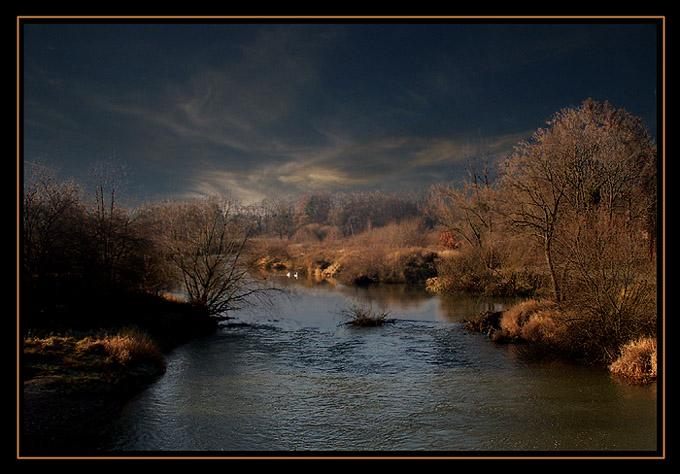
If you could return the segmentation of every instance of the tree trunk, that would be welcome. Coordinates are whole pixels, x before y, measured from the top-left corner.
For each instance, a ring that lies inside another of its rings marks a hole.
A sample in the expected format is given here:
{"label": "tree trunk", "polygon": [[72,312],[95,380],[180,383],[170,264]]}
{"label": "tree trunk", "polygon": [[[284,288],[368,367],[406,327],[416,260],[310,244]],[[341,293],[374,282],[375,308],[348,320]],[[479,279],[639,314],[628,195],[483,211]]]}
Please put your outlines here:
{"label": "tree trunk", "polygon": [[549,239],[546,243],[544,248],[546,261],[548,266],[549,271],[551,280],[553,297],[554,301],[557,302],[561,301],[561,296],[557,276],[552,257],[551,248],[551,243]]}

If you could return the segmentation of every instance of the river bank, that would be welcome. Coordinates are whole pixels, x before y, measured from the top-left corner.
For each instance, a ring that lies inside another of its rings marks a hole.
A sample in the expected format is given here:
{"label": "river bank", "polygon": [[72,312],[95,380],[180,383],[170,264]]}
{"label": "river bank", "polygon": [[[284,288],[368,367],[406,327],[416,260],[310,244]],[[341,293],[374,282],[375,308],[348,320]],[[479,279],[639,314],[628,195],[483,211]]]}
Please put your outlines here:
{"label": "river bank", "polygon": [[76,451],[90,429],[95,428],[114,414],[132,397],[141,391],[165,372],[165,356],[178,346],[194,338],[210,334],[217,328],[217,323],[204,308],[176,301],[146,296],[136,300],[137,305],[128,308],[128,314],[135,314],[136,325],[131,326],[124,317],[119,325],[102,328],[78,328],[49,333],[45,328],[23,336],[20,358],[18,436],[18,457],[42,457],[67,456]]}
{"label": "river bank", "polygon": [[643,385],[655,382],[657,378],[657,337],[643,336],[631,340],[620,348],[616,356],[608,360],[591,357],[596,350],[589,346],[590,341],[578,340],[579,319],[552,301],[526,300],[504,311],[486,311],[466,319],[465,326],[468,330],[485,334],[494,343],[521,344],[524,357],[536,360],[561,360],[588,365],[603,365],[613,374],[625,380],[630,384]]}
{"label": "river bank", "polygon": [[[329,281],[349,286],[379,284],[405,284],[421,287],[432,293],[441,295],[461,293],[487,296],[521,298],[517,306],[501,313],[477,315],[466,324],[469,329],[488,334],[490,341],[522,343],[522,350],[528,357],[536,359],[560,359],[579,364],[603,366],[633,383],[647,383],[656,380],[656,318],[650,308],[640,304],[645,293],[634,285],[624,288],[612,306],[595,310],[589,302],[554,303],[546,289],[549,285],[539,266],[486,268],[471,249],[445,249],[434,244],[431,238],[424,238],[419,247],[412,238],[407,246],[380,235],[381,239],[371,238],[364,235],[327,242],[298,242],[273,239],[256,240],[250,264],[255,270],[265,273],[282,272],[316,281]],[[631,301],[637,293],[639,300]]]}

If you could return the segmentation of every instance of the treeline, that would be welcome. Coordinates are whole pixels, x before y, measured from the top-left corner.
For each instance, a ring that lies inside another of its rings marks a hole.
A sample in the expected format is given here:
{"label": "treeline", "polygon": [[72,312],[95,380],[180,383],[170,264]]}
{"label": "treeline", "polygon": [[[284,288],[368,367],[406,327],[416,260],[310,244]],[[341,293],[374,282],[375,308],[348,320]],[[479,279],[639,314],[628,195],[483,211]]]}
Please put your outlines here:
{"label": "treeline", "polygon": [[43,166],[33,166],[27,173],[23,191],[22,214],[20,285],[21,324],[23,328],[50,326],[59,327],[89,320],[94,324],[106,324],[106,310],[119,295],[125,293],[152,291],[161,284],[162,278],[158,275],[154,247],[147,233],[126,210],[117,204],[115,178],[105,176],[103,168],[96,172],[97,180],[88,199],[81,186],[72,180],[58,181],[51,170]]}
{"label": "treeline", "polygon": [[183,293],[191,304],[204,305],[214,317],[262,299],[272,288],[263,287],[249,272],[254,239],[270,238],[291,242],[321,242],[333,238],[345,238],[364,233],[368,230],[420,216],[423,200],[411,195],[388,194],[378,191],[363,193],[310,193],[298,199],[267,200],[246,206],[227,196],[213,196],[197,201],[170,201],[147,204],[132,210],[121,205],[121,169],[114,161],[101,164],[94,172],[94,184],[84,186],[72,180],[59,181],[52,170],[43,166],[34,166],[27,172],[23,191],[21,248],[21,303],[24,326],[87,323],[88,318],[96,319],[98,301],[120,300],[121,295]]}
{"label": "treeline", "polygon": [[[340,271],[342,264],[353,265],[372,280],[398,281],[401,277],[425,279],[429,289],[442,293],[462,291],[501,296],[521,296],[547,299],[555,303],[553,314],[542,313],[544,341],[555,337],[555,331],[565,331],[581,341],[579,351],[591,359],[608,360],[631,338],[656,334],[657,180],[657,151],[654,141],[640,119],[605,102],[586,101],[581,106],[562,110],[500,164],[473,161],[466,179],[458,183],[441,183],[419,193],[355,192],[316,192],[294,199],[267,200],[246,207],[226,197],[211,197],[199,202],[151,203],[133,211],[121,206],[115,167],[99,170],[94,188],[87,194],[73,182],[59,182],[46,172],[36,172],[24,184],[21,253],[21,303],[29,321],[62,320],[77,302],[92,302],[90,317],[94,318],[107,295],[124,292],[157,294],[180,289],[193,303],[207,306],[216,317],[267,293],[248,270],[258,253],[276,251],[310,255],[308,268],[316,264],[319,271]],[[532,315],[526,315],[513,326],[528,323]],[[342,249],[356,246],[352,259]],[[416,246],[428,250],[415,256]]]}
{"label": "treeline", "polygon": [[299,198],[265,199],[260,203],[241,207],[239,212],[250,224],[254,236],[262,236],[284,238],[298,241],[313,240],[322,241],[327,238],[345,238],[360,234],[375,227],[381,227],[397,222],[423,216],[423,208],[426,202],[426,194],[413,192],[391,193],[380,191],[356,192],[336,192],[321,191],[306,194]]}
{"label": "treeline", "polygon": [[146,205],[133,211],[118,204],[119,186],[115,180],[115,166],[109,166],[106,176],[102,175],[92,193],[72,181],[58,182],[49,169],[41,168],[25,183],[23,197],[23,231],[21,237],[21,291],[22,325],[26,328],[117,324],[135,308],[124,309],[126,304],[139,301],[136,296],[170,294],[175,291],[185,293],[190,304],[203,306],[214,316],[258,293],[247,286],[249,278],[242,262],[242,255],[249,237],[249,226],[241,215],[234,213],[235,204],[227,199],[210,198],[202,202],[170,202]]}

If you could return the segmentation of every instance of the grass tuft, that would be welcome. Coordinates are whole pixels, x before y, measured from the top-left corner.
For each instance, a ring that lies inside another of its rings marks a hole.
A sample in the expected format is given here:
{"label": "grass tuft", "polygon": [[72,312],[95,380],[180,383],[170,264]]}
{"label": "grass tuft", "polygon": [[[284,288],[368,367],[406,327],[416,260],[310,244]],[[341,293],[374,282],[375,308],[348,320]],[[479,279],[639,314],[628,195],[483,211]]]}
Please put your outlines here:
{"label": "grass tuft", "polygon": [[352,304],[341,311],[341,314],[349,319],[347,324],[361,327],[380,326],[395,321],[392,319],[388,319],[389,311],[380,310],[376,311],[371,306],[358,304]]}
{"label": "grass tuft", "polygon": [[620,356],[609,368],[612,373],[619,375],[634,383],[647,383],[657,378],[657,342],[655,338],[649,337],[644,337],[626,344],[622,349]]}

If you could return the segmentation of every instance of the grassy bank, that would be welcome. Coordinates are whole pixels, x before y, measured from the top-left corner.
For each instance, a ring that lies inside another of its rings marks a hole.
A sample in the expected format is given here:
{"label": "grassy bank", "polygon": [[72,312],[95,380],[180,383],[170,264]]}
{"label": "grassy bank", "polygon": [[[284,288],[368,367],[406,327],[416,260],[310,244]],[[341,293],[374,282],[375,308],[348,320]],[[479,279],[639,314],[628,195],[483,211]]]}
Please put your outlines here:
{"label": "grassy bank", "polygon": [[134,328],[125,328],[116,332],[85,333],[61,335],[55,334],[40,336],[29,335],[23,339],[23,381],[39,378],[49,379],[50,388],[65,393],[84,391],[100,392],[102,387],[113,385],[121,385],[140,374],[153,376],[163,372],[166,364],[164,356],[155,341],[146,333]]}
{"label": "grassy bank", "polygon": [[545,292],[547,278],[540,269],[540,263],[533,260],[527,261],[527,251],[523,251],[521,259],[506,255],[484,253],[468,245],[450,248],[442,244],[442,228],[427,228],[417,219],[368,230],[354,236],[340,237],[332,233],[321,239],[308,238],[304,239],[256,238],[251,243],[249,262],[252,267],[265,271],[297,273],[316,280],[333,280],[346,285],[373,283],[404,283],[422,286],[435,293],[468,293],[500,297],[532,297]]}

